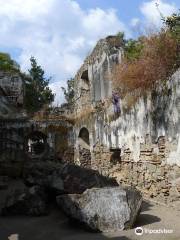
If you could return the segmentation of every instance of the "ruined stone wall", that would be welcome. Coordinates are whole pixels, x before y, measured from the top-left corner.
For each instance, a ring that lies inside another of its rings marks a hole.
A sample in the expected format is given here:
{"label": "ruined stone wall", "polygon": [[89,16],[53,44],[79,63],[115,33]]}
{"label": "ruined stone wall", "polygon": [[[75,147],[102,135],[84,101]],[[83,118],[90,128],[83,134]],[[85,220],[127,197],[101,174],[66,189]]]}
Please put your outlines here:
{"label": "ruined stone wall", "polygon": [[[162,202],[172,203],[180,200],[180,104],[180,69],[167,81],[165,85],[157,87],[157,89],[147,93],[144,96],[136,98],[136,91],[131,95],[127,94],[125,98],[121,98],[120,105],[121,113],[118,115],[114,113],[114,108],[111,101],[106,106],[106,96],[112,97],[112,88],[105,84],[107,77],[106,73],[113,65],[116,61],[111,60],[111,64],[106,64],[107,59],[117,59],[118,54],[107,55],[107,51],[103,52],[103,47],[99,56],[96,51],[101,48],[98,45],[90,56],[91,60],[85,68],[100,69],[97,71],[90,71],[90,77],[91,86],[90,90],[91,100],[91,105],[96,109],[86,119],[82,118],[76,123],[74,128],[75,138],[75,163],[80,164],[79,133],[84,126],[89,132],[91,159],[91,168],[95,169],[104,175],[115,177],[121,183],[135,186],[141,190],[146,197],[150,197]],[[103,83],[99,94],[100,98],[95,98],[98,89],[97,82]],[[83,112],[82,104],[79,98],[78,106]],[[105,95],[101,92],[107,92],[111,92]],[[98,65],[98,57],[101,64]],[[96,58],[93,54],[97,54]]]}
{"label": "ruined stone wall", "polygon": [[25,132],[24,130],[25,120],[16,118],[18,119],[0,119],[0,176],[5,175],[5,176],[14,177],[20,177],[22,173],[22,170],[24,163],[26,159],[26,155],[24,149],[24,136]]}
{"label": "ruined stone wall", "polygon": [[[132,158],[130,149],[127,149],[122,152],[117,150],[113,152],[101,145],[98,145],[95,147],[93,152],[94,158],[91,163],[92,168],[99,171],[103,175],[113,177],[121,184],[130,185],[137,187],[143,194],[146,198],[150,198],[160,202],[171,204],[177,204],[180,200],[180,167],[174,164],[174,165],[165,164],[166,157],[167,153],[172,149],[172,145],[164,137],[160,137],[156,143],[147,143],[141,144],[140,156],[140,160],[136,163]],[[160,151],[158,153],[154,152],[153,153],[153,149],[157,149]]]}
{"label": "ruined stone wall", "polygon": [[112,88],[110,78],[110,73],[113,65],[120,61],[121,61],[122,53],[121,43],[119,38],[115,36],[110,36],[100,40],[97,44],[92,52],[85,60],[83,64],[77,73],[75,77],[75,98],[74,96],[75,103],[75,107],[74,111],[77,113],[87,107],[93,104],[96,105],[96,102],[102,100],[111,96]]}
{"label": "ruined stone wall", "polygon": [[128,112],[123,107],[125,99],[121,101],[121,115],[110,119],[109,115],[110,111],[108,110],[94,119],[95,128],[94,147],[92,153],[91,167],[97,170],[104,175],[115,177],[118,182],[130,185],[134,185],[142,191],[146,197],[154,198],[158,201],[171,203],[180,201],[180,110],[179,106],[180,86],[180,71],[178,71],[168,80],[166,91],[158,88],[156,94],[152,93],[146,97],[140,98]]}
{"label": "ruined stone wall", "polygon": [[[105,39],[101,39],[97,44],[91,54],[85,59],[84,63],[81,67],[77,73],[75,77],[75,95],[74,102],[75,100],[74,108],[74,112],[76,115],[76,119],[74,128],[75,148],[75,162],[79,164],[82,162],[82,154],[80,154],[81,149],[79,142],[79,133],[84,126],[89,132],[90,150],[92,153],[92,147],[97,140],[95,132],[96,130],[95,126],[96,116],[92,113],[97,110],[98,106],[102,104],[103,100],[111,97],[112,92],[112,88],[110,78],[109,80],[111,70],[117,62],[121,61],[122,51],[120,40],[117,36],[110,36]],[[84,84],[83,79],[89,80]],[[84,165],[89,165],[89,163]]]}
{"label": "ruined stone wall", "polygon": [[4,90],[6,97],[8,100],[10,102],[16,105],[18,104],[21,105],[23,104],[24,93],[24,89],[23,82],[22,78],[18,72],[15,72],[11,71],[7,72],[0,70],[0,87]]}
{"label": "ruined stone wall", "polygon": [[[70,135],[72,134],[71,125],[64,121],[36,121],[24,118],[10,119],[0,119],[0,176],[21,177],[24,165],[27,161],[50,160],[54,161],[64,159],[72,163],[74,156],[74,150],[72,147],[72,140]],[[35,151],[32,151],[32,140],[34,136],[37,139],[38,136],[42,136],[44,141],[43,149],[40,153],[35,153]]]}
{"label": "ruined stone wall", "polygon": [[63,159],[62,160],[67,163],[74,164],[74,147],[72,146],[70,147],[69,147],[64,151],[63,155]]}

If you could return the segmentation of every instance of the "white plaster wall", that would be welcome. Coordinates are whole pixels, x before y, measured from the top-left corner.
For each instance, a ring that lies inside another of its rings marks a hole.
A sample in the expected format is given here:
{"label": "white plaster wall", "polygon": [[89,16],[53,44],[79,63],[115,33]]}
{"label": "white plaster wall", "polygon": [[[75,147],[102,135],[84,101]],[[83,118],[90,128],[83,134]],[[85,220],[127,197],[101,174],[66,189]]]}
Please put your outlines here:
{"label": "white plaster wall", "polygon": [[[158,137],[163,136],[167,138],[169,142],[175,143],[177,149],[170,152],[166,163],[171,164],[176,164],[180,166],[180,69],[170,78],[167,85],[168,89],[173,91],[168,97],[161,92],[161,89],[157,90],[159,91],[155,101],[152,98],[150,93],[145,101],[144,98],[140,98],[133,108],[129,112],[125,114],[122,113],[116,120],[109,123],[103,123],[107,126],[103,128],[103,144],[109,147],[125,149],[129,148],[132,152],[132,157],[134,161],[138,161],[140,156],[140,144],[145,142],[145,138],[148,133],[151,137],[152,142],[157,141]],[[100,135],[99,129],[101,123],[96,120],[95,127],[97,133],[96,138]],[[157,118],[154,125],[153,115],[154,113]],[[107,112],[112,112],[112,106]],[[123,100],[121,103],[121,110],[123,104]],[[162,104],[167,103],[165,107]]]}

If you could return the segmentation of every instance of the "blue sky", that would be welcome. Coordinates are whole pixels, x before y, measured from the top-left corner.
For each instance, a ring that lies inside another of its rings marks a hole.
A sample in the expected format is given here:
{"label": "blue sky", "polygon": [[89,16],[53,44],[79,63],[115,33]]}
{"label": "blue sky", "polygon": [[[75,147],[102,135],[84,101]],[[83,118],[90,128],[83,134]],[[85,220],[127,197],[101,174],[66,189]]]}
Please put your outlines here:
{"label": "blue sky", "polygon": [[158,2],[160,11],[165,17],[180,9],[180,0],[99,0],[15,0],[0,0],[0,51],[8,52],[20,64],[23,71],[27,71],[29,67],[29,57],[34,56],[46,71],[48,75],[53,77],[51,84],[52,89],[57,93],[56,102],[63,102],[63,96],[61,90],[61,86],[66,86],[66,80],[74,75],[82,63],[84,58],[92,49],[95,44],[99,39],[111,34],[115,34],[119,31],[124,31],[127,37],[136,37],[147,29],[151,30],[160,28],[161,24],[160,15],[156,8],[155,3]]}
{"label": "blue sky", "polygon": [[117,9],[118,16],[124,21],[128,23],[131,19],[132,18],[136,16],[136,17],[140,17],[139,6],[141,5],[142,1],[143,0],[90,0],[78,0],[77,2],[85,9],[91,8],[95,8],[97,7],[107,9],[112,8]]}
{"label": "blue sky", "polygon": [[[145,1],[141,0],[77,0],[77,1],[80,5],[82,8],[87,10],[91,8],[98,8],[109,9],[111,8],[116,9],[118,17],[127,25],[129,26],[132,19],[134,18],[138,18],[143,21],[144,19],[144,17],[141,11],[140,12],[140,8],[144,2],[145,3],[151,2],[153,1],[143,0]],[[165,3],[176,7],[178,10],[180,7],[180,1],[178,0],[167,0],[165,1],[154,1],[158,3],[159,3],[159,7],[161,10],[161,3]]]}

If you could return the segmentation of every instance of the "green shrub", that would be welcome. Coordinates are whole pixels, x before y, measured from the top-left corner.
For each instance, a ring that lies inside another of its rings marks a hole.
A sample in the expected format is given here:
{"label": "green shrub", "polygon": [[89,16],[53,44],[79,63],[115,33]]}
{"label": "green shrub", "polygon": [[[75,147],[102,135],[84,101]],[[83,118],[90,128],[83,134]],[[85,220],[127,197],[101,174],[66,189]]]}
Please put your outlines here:
{"label": "green shrub", "polygon": [[19,71],[19,66],[15,61],[11,59],[10,55],[6,53],[0,53],[0,70],[7,71]]}

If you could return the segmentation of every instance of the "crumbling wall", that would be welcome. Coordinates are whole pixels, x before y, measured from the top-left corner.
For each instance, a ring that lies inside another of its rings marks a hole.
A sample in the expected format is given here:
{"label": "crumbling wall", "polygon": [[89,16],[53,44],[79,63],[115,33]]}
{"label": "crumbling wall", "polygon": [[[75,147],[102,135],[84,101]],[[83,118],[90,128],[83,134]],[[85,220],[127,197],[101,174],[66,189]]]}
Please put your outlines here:
{"label": "crumbling wall", "polygon": [[22,127],[23,123],[18,119],[19,120],[11,120],[13,119],[3,120],[1,118],[0,123],[0,176],[3,175],[13,177],[20,177],[22,173],[23,166],[25,162],[26,158],[24,148],[24,142],[23,138],[24,134],[24,131]]}
{"label": "crumbling wall", "polygon": [[10,71],[9,72],[0,70],[0,86],[3,90],[5,94],[5,96],[8,100],[9,102],[14,104],[17,105],[23,105],[24,91],[23,80],[21,76],[20,77],[20,73],[16,72]]}
{"label": "crumbling wall", "polygon": [[[174,165],[165,164],[166,158],[166,154],[168,150],[172,149],[172,145],[168,142],[166,142],[164,137],[160,137],[156,143],[141,144],[140,156],[140,160],[136,162],[131,158],[131,152],[129,149],[125,150],[122,154],[119,151],[119,157],[116,157],[114,162],[113,155],[115,154],[107,148],[101,145],[97,145],[94,149],[94,159],[92,162],[92,168],[99,171],[102,175],[108,176],[115,177],[118,182],[124,184],[131,185],[137,187],[143,193],[145,197],[150,198],[166,203],[172,203],[180,200],[180,167],[174,164]],[[153,150],[154,148],[159,149],[159,153],[154,153]]]}
{"label": "crumbling wall", "polygon": [[[125,102],[121,101],[121,115],[114,120],[107,121],[108,117],[109,109],[101,117],[101,121],[95,120],[96,127],[99,131],[95,131],[95,138],[97,141],[93,150],[93,154],[94,158],[91,167],[98,170],[104,175],[109,175],[117,178],[119,182],[137,186],[147,197],[153,197],[159,200],[172,202],[180,199],[180,110],[179,106],[180,86],[180,71],[177,71],[167,83],[166,90],[159,88],[157,91],[139,99],[132,109],[127,112],[122,108]],[[113,156],[114,152],[118,152],[119,156],[113,162]]]}
{"label": "crumbling wall", "polygon": [[[72,136],[72,126],[65,121],[38,121],[27,119],[20,118],[18,119],[12,119],[0,119],[0,176],[3,175],[13,177],[20,177],[22,173],[24,165],[27,161],[50,160],[55,161],[64,159],[72,163],[74,156],[74,151],[72,145],[73,141]],[[36,140],[41,139],[41,137],[46,141],[41,142],[44,146],[41,145],[41,149],[37,150],[43,150],[39,152],[32,151],[32,144],[36,143]]]}
{"label": "crumbling wall", "polygon": [[[90,55],[85,59],[84,63],[80,69],[77,73],[75,77],[75,105],[74,112],[76,115],[76,119],[74,128],[75,144],[75,162],[84,166],[89,167],[91,166],[91,159],[93,159],[92,147],[97,140],[95,134],[96,128],[95,124],[96,118],[93,113],[96,108],[103,103],[104,99],[110,98],[112,93],[112,88],[110,79],[110,73],[113,67],[117,62],[121,61],[122,53],[122,49],[119,37],[114,36],[110,36],[105,39],[101,39],[96,46]],[[89,138],[90,144],[89,149],[80,146],[79,137],[80,132],[83,127],[87,128],[89,132]],[[88,161],[83,160],[87,157]]]}
{"label": "crumbling wall", "polygon": [[[180,200],[180,70],[177,71],[166,83],[143,96],[137,98],[136,93],[128,94],[122,99],[120,95],[120,113],[116,114],[114,111],[114,107],[111,101],[112,94],[111,79],[107,79],[107,72],[111,71],[113,64],[119,61],[118,56],[122,55],[122,49],[114,47],[116,50],[115,55],[111,54],[103,47],[101,48],[99,44],[103,45],[103,41],[98,43],[91,55],[87,58],[92,60],[85,62],[86,66],[82,66],[92,70],[89,71],[91,104],[95,110],[85,119],[80,119],[75,125],[75,163],[81,164],[79,160],[78,135],[80,130],[83,126],[87,127],[90,137],[91,168],[95,169],[104,175],[116,177],[119,182],[130,185],[134,185],[138,188],[148,197],[153,197],[159,201],[170,202]],[[83,104],[79,98],[77,106],[78,111],[83,111]],[[107,48],[113,49],[110,45],[106,44]],[[111,58],[111,64],[106,64]],[[100,53],[96,49],[101,49]],[[107,80],[108,84],[104,84]]]}
{"label": "crumbling wall", "polygon": [[111,96],[112,88],[110,78],[110,73],[113,65],[120,61],[123,53],[120,41],[118,37],[114,36],[110,36],[100,40],[95,47],[91,54],[85,59],[84,63],[81,67],[77,73],[75,77],[75,98],[74,96],[75,103],[75,107],[74,111],[78,113],[80,111],[84,108],[86,108],[92,104],[97,104],[95,103]]}

